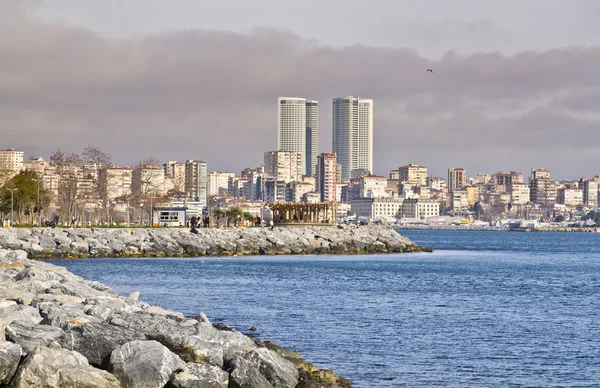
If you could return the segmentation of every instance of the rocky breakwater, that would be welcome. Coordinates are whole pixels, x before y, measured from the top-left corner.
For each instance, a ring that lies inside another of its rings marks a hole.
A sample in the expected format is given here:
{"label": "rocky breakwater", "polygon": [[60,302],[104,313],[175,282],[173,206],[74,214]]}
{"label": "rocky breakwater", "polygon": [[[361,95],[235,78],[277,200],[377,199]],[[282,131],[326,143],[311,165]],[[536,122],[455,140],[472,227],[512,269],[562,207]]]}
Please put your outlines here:
{"label": "rocky breakwater", "polygon": [[180,228],[172,229],[161,228],[149,229],[96,229],[92,228],[72,229],[33,228],[29,229],[0,229],[0,248],[26,251],[30,259],[61,258],[117,257],[160,257],[250,255],[312,254],[348,254],[417,252],[428,250],[418,246],[392,229],[378,226],[363,226],[355,228],[319,227],[277,227],[272,230],[268,228],[247,228],[199,229],[197,234],[192,234],[189,230]]}
{"label": "rocky breakwater", "polygon": [[256,341],[228,327],[215,328],[202,312],[193,318],[139,301],[139,292],[125,297],[100,283],[86,280],[58,266],[27,259],[26,251],[0,249],[0,387],[176,387],[255,387],[348,387],[350,383],[327,370],[319,370],[296,353],[282,348],[271,342]]}

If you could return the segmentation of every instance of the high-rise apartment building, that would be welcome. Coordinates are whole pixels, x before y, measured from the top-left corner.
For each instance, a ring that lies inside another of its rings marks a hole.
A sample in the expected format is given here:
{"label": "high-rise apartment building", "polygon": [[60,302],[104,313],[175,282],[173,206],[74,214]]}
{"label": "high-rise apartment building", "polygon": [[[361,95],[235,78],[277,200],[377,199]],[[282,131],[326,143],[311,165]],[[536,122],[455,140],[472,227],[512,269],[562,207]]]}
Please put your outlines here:
{"label": "high-rise apartment building", "polygon": [[448,192],[452,192],[456,190],[461,190],[465,187],[467,183],[467,179],[466,172],[463,168],[448,168]]}
{"label": "high-rise apartment building", "polygon": [[23,168],[24,159],[24,155],[23,151],[19,151],[12,149],[5,149],[0,151],[0,170],[6,170],[18,172]]}
{"label": "high-rise apartment building", "polygon": [[339,169],[338,168],[337,156],[332,153],[323,153],[318,157],[317,168],[317,190],[320,194],[321,198],[321,202],[336,201],[337,197],[337,183],[339,182],[338,173]]}
{"label": "high-rise apartment building", "polygon": [[301,175],[306,175],[313,176],[315,172],[316,161],[318,149],[318,101],[308,100],[304,98],[290,97],[279,97],[278,102],[278,150],[295,152],[300,155],[302,164],[301,171]]}
{"label": "high-rise apartment building", "polygon": [[227,172],[219,171],[214,171],[208,174],[208,196],[211,196],[228,194],[229,188],[229,181],[235,179],[235,174]]}
{"label": "high-rise apartment building", "polygon": [[373,100],[369,99],[361,99],[357,97],[350,96],[333,99],[332,126],[332,130],[333,152],[338,156],[338,162],[342,167],[342,180],[351,180],[353,170],[363,169],[372,174],[373,168]]}
{"label": "high-rise apartment building", "polygon": [[530,201],[539,204],[551,205],[556,203],[556,187],[555,182],[551,177],[551,171],[542,168],[540,169],[531,169],[530,186]]}
{"label": "high-rise apartment building", "polygon": [[591,208],[591,210],[596,210],[598,207],[598,182],[588,179],[582,178],[579,182],[579,186],[583,191],[583,203]]}
{"label": "high-rise apartment building", "polygon": [[302,177],[303,164],[300,154],[296,152],[286,151],[272,151],[264,153],[264,162],[265,172],[269,175],[276,178],[276,180],[288,183],[294,181],[300,181]]}
{"label": "high-rise apartment building", "polygon": [[185,165],[185,193],[187,197],[199,202],[202,207],[206,207],[207,201],[207,163],[203,160],[188,160]]}

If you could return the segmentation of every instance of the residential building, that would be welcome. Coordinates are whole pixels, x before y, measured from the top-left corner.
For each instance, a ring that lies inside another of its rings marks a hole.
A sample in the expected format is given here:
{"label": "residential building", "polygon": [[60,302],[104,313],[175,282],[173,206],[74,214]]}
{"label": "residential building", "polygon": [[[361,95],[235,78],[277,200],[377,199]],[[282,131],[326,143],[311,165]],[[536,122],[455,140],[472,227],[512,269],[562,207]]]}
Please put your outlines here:
{"label": "residential building", "polygon": [[438,201],[433,200],[413,199],[405,199],[402,204],[399,210],[399,218],[418,218],[424,220],[430,217],[434,217],[439,216],[439,209],[440,205]]}
{"label": "residential building", "polygon": [[110,202],[114,201],[118,198],[123,198],[132,194],[132,178],[133,170],[130,168],[122,168],[117,166],[113,166],[100,169],[99,172],[98,186],[100,198],[106,201]]}
{"label": "residential building", "polygon": [[410,164],[398,168],[398,180],[400,183],[404,182],[411,186],[427,186],[427,168],[416,164]]}
{"label": "residential building", "polygon": [[427,186],[428,186],[434,190],[442,191],[446,190],[446,181],[444,178],[438,177],[427,177],[427,181],[426,182]]}
{"label": "residential building", "polygon": [[24,152],[13,149],[5,149],[0,151],[0,170],[5,170],[17,172],[21,171],[23,169],[24,159]]}
{"label": "residential building", "polygon": [[404,199],[398,198],[363,198],[352,201],[351,206],[351,213],[355,214],[358,217],[363,217],[374,220],[379,219],[397,219],[401,207]]}
{"label": "residential building", "polygon": [[287,183],[294,181],[299,181],[303,175],[302,173],[303,169],[303,161],[301,156],[298,152],[286,151],[271,151],[264,153],[264,160],[265,172],[269,175],[274,177],[279,181],[283,181]]}
{"label": "residential building", "polygon": [[567,188],[562,188],[557,190],[556,201],[557,204],[563,204],[567,206],[575,206],[583,204],[584,199],[583,196],[583,189]]}
{"label": "residential building", "polygon": [[34,172],[37,174],[43,174],[47,167],[49,167],[49,163],[47,161],[40,157],[32,157],[23,165],[23,169]]}
{"label": "residential building", "polygon": [[396,181],[396,182],[399,181],[399,171],[397,170],[390,170],[389,175],[389,180]]}
{"label": "residential building", "polygon": [[466,171],[462,168],[448,168],[448,192],[452,192],[456,190],[462,190],[466,186],[467,180]]}
{"label": "residential building", "polygon": [[185,194],[187,198],[200,202],[202,207],[206,209],[207,203],[208,181],[207,164],[205,160],[188,160],[185,164]]}
{"label": "residential building", "polygon": [[532,169],[530,180],[530,201],[537,204],[550,205],[556,203],[556,186],[555,182],[551,177],[551,171],[542,168],[540,169]]}
{"label": "residential building", "polygon": [[317,190],[321,196],[321,202],[336,201],[337,197],[338,169],[337,156],[333,153],[323,153],[318,157],[317,170]]}
{"label": "residential building", "polygon": [[333,100],[332,122],[332,130],[333,152],[338,156],[338,162],[342,167],[341,180],[350,180],[353,170],[364,169],[370,174],[373,170],[373,100],[369,99],[361,99],[358,97],[349,96],[337,98]]}
{"label": "residential building", "polygon": [[314,185],[308,182],[303,182],[295,181],[290,183],[289,184],[289,201],[297,203],[302,202],[303,198],[306,193],[314,192]]}
{"label": "residential building", "polygon": [[470,207],[480,200],[480,191],[478,186],[466,186],[465,189],[464,189],[467,195],[468,206]]}
{"label": "residential building", "polygon": [[583,190],[583,203],[589,206],[592,210],[596,210],[598,207],[598,182],[588,179],[582,178],[579,183],[579,187]]}
{"label": "residential building", "polygon": [[279,97],[278,102],[278,150],[295,152],[299,154],[301,166],[300,171],[300,175],[306,175],[313,176],[315,172],[318,149],[318,101],[308,100],[304,98],[292,97]]}
{"label": "residential building", "polygon": [[388,181],[385,177],[381,176],[371,175],[360,177],[360,198],[368,198],[389,197],[387,186],[388,186]]}
{"label": "residential building", "polygon": [[528,185],[523,183],[511,183],[511,198],[510,202],[514,205],[524,205],[530,201],[530,189]]}
{"label": "residential building", "polygon": [[234,178],[236,174],[227,172],[219,171],[214,171],[209,173],[207,177],[208,181],[207,196],[223,195],[229,193],[229,180]]}
{"label": "residential building", "polygon": [[166,195],[169,190],[173,189],[173,184],[171,180],[165,177],[163,169],[157,166],[153,166],[147,165],[134,168],[131,176],[132,180],[131,188],[134,195],[141,197],[158,197]]}
{"label": "residential building", "polygon": [[170,178],[173,183],[175,189],[183,194],[185,191],[185,164],[174,161],[169,161],[163,164],[164,173],[166,177]]}
{"label": "residential building", "polygon": [[455,190],[450,193],[450,209],[456,213],[461,214],[463,211],[468,210],[469,206],[468,196],[466,191],[462,190]]}
{"label": "residential building", "polygon": [[523,184],[523,174],[513,171],[508,172],[500,172],[493,174],[491,179],[494,186],[494,192],[499,193],[511,193],[511,184],[516,183]]}

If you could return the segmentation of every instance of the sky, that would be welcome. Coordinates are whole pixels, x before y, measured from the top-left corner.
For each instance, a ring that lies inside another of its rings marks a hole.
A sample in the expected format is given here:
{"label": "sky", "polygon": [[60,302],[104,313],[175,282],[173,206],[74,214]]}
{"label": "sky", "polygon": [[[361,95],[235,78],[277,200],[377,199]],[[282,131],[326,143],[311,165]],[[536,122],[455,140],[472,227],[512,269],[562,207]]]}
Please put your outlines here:
{"label": "sky", "polygon": [[558,180],[600,175],[600,23],[600,2],[593,0],[472,0],[320,1],[284,2],[271,0],[203,2],[192,0],[0,0],[0,148],[15,148],[46,157],[56,149],[80,153],[88,144],[111,153],[114,162],[126,166],[151,156],[163,160],[206,159],[210,170],[240,171],[263,163],[263,152],[277,149],[277,96],[297,96],[320,100],[320,152],[331,151],[331,99],[351,95],[374,99],[374,173],[387,176],[390,170],[412,162],[427,166],[431,175],[445,176],[448,167],[464,167],[470,175],[516,169],[526,176],[531,168],[547,167]]}

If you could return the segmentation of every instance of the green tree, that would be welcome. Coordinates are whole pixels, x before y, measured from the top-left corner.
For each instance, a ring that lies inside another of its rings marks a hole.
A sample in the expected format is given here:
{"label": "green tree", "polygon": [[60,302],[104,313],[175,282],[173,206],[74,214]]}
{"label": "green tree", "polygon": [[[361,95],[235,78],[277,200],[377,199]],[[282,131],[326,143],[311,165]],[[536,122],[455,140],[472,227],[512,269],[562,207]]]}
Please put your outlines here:
{"label": "green tree", "polygon": [[51,202],[51,193],[43,187],[43,183],[37,176],[35,172],[26,170],[21,172],[12,178],[4,185],[0,191],[0,211],[7,215],[11,213],[11,203],[13,206],[13,211],[16,220],[20,223],[34,224],[36,216],[45,210]]}
{"label": "green tree", "polygon": [[483,212],[483,208],[480,202],[478,201],[473,205],[472,210],[478,219]]}
{"label": "green tree", "polygon": [[237,219],[242,217],[243,213],[243,212],[240,208],[236,207],[227,210],[226,213],[227,226],[231,226],[231,221],[233,221],[233,225],[235,226],[235,222]]}
{"label": "green tree", "polygon": [[555,217],[554,222],[563,222],[565,221],[565,217],[563,215],[559,215]]}

